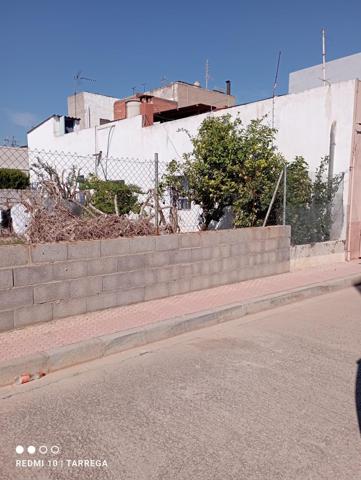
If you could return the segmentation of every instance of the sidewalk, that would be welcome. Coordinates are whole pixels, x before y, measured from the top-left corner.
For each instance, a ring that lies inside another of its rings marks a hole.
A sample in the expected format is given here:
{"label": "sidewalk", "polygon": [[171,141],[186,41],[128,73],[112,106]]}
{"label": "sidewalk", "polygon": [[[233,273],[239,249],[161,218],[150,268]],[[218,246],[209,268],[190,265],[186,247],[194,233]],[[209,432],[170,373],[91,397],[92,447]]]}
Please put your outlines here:
{"label": "sidewalk", "polygon": [[[12,365],[11,374],[17,369],[24,368],[32,358],[37,358],[37,365],[47,365],[50,371],[115,352],[114,347],[104,351],[104,344],[99,345],[95,339],[107,339],[106,346],[118,339],[120,349],[124,332],[128,337],[136,332],[155,327],[160,334],[160,325],[168,325],[168,336],[183,332],[179,325],[180,319],[199,319],[206,314],[208,319],[213,315],[213,323],[228,319],[224,315],[220,318],[221,313],[233,307],[233,318],[237,313],[237,308],[267,299],[262,310],[276,305],[274,299],[282,295],[281,303],[288,303],[302,297],[301,293],[305,289],[310,292],[307,296],[317,295],[323,292],[322,286],[333,285],[335,289],[361,282],[361,261],[347,263],[341,263],[267,277],[146,302],[72,317],[39,324],[0,334],[0,386],[5,384],[2,378],[2,369],[7,369],[7,378],[10,374],[8,369]],[[76,350],[89,344],[90,357],[77,357]],[[59,361],[50,368],[47,362],[55,351]],[[70,357],[65,363],[60,360],[62,350],[64,354],[72,350],[72,360]],[[158,339],[156,334],[151,335],[152,341],[165,337],[164,331]],[[199,322],[192,328],[199,328],[203,323]],[[249,309],[242,314],[251,313],[253,309]],[[147,338],[143,336],[143,342],[147,343]],[[142,342],[138,337],[137,343]],[[17,374],[24,373],[20,370]],[[214,312],[219,316],[218,320]]]}

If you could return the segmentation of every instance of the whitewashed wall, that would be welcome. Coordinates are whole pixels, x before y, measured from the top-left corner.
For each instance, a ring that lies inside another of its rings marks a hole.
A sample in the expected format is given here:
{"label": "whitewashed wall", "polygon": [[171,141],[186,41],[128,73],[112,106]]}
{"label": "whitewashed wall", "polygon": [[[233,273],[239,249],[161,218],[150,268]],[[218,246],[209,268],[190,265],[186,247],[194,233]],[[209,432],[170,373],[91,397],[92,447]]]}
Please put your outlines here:
{"label": "whitewashed wall", "polygon": [[[221,115],[228,113],[234,117],[239,115],[246,125],[253,119],[267,116],[265,122],[271,124],[272,100],[269,99],[227,109],[143,128],[140,116],[56,137],[53,128],[54,119],[50,119],[28,135],[28,149],[39,149],[74,152],[80,155],[90,155],[102,150],[103,154],[112,157],[128,157],[143,160],[152,159],[155,152],[159,153],[160,162],[166,162],[174,158],[180,159],[182,154],[191,150],[190,140],[187,135],[179,130],[186,129],[192,134],[196,133],[203,119],[210,115]],[[318,167],[321,158],[329,153],[330,131],[332,122],[336,120],[336,139],[334,173],[347,172],[350,164],[356,81],[352,80],[317,88],[299,93],[282,96],[275,99],[275,126],[278,130],[277,143],[279,150],[289,161],[297,155],[303,155],[313,171]],[[346,212],[348,193],[348,176],[345,176],[343,204]],[[344,223],[340,238],[345,239],[346,228]]]}

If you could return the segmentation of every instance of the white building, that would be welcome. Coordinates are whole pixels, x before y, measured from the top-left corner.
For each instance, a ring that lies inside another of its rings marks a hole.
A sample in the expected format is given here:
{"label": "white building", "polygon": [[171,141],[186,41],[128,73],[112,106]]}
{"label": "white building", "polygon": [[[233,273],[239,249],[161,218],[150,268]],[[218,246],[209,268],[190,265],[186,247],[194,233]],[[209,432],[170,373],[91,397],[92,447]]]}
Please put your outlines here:
{"label": "white building", "polygon": [[[340,223],[333,234],[334,238],[347,240],[347,247],[350,258],[358,258],[360,253],[361,215],[361,137],[359,133],[361,121],[361,83],[357,80],[349,80],[278,97],[274,101],[274,118],[277,135],[277,145],[280,152],[290,161],[297,155],[303,156],[313,170],[317,169],[321,158],[329,153],[332,142],[334,162],[333,168],[334,174],[345,172],[340,215]],[[239,116],[246,125],[253,119],[265,117],[265,123],[271,123],[273,105],[272,98],[256,102],[161,123],[157,122],[144,128],[141,115],[112,122],[103,125],[65,133],[62,118],[54,115],[28,133],[28,149],[71,152],[84,156],[94,156],[102,152],[103,157],[129,158],[129,165],[136,164],[135,159],[139,162],[153,158],[154,153],[158,152],[160,162],[168,162],[174,158],[180,159],[183,153],[191,151],[191,143],[183,129],[194,135],[205,117],[212,115],[218,116],[227,113],[234,117]],[[94,171],[92,160],[88,171]]]}
{"label": "white building", "polygon": [[289,93],[296,93],[320,86],[324,86],[324,83],[329,84],[355,79],[361,79],[361,53],[358,53],[330,61],[325,63],[325,73],[326,81],[323,80],[323,65],[320,64],[290,73],[289,78]]}

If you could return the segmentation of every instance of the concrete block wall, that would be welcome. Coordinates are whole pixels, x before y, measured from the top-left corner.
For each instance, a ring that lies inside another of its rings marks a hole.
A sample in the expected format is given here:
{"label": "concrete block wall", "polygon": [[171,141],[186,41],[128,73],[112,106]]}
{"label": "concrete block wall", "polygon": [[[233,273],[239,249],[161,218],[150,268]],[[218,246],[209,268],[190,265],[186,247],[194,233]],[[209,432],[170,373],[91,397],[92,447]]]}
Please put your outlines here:
{"label": "concrete block wall", "polygon": [[290,227],[267,227],[190,233],[170,235],[31,245],[0,245],[0,331],[23,327],[31,324],[154,299],[289,271],[290,267]]}
{"label": "concrete block wall", "polygon": [[346,261],[345,242],[346,241],[338,240],[336,241],[332,241],[292,246],[290,253],[290,263],[291,271],[295,271],[318,266]]}

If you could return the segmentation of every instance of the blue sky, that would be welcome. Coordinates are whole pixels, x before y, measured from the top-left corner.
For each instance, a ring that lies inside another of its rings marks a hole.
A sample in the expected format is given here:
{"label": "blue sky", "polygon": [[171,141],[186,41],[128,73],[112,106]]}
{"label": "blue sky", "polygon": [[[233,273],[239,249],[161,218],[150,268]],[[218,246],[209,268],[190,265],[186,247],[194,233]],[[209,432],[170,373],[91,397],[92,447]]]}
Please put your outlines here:
{"label": "blue sky", "polygon": [[283,0],[250,2],[231,0],[220,2],[198,0],[166,1],[78,0],[55,2],[48,0],[1,0],[0,53],[1,62],[0,89],[0,144],[8,137],[14,136],[20,144],[26,143],[26,130],[53,113],[66,114],[66,97],[74,91],[74,76],[79,69],[83,75],[96,79],[95,83],[84,82],[80,89],[121,97],[131,94],[133,85],[141,90],[144,82],[147,89],[158,86],[164,76],[167,80],[204,81],[205,60],[209,60],[211,78],[208,85],[212,88],[223,88],[225,80],[232,79],[232,89],[239,103],[260,99],[271,95],[278,51],[282,51],[278,94],[287,92],[288,72],[316,64],[321,62],[320,29],[325,26],[327,33],[327,47],[329,60],[361,51],[361,2],[356,0],[342,1],[305,0],[295,2]]}

